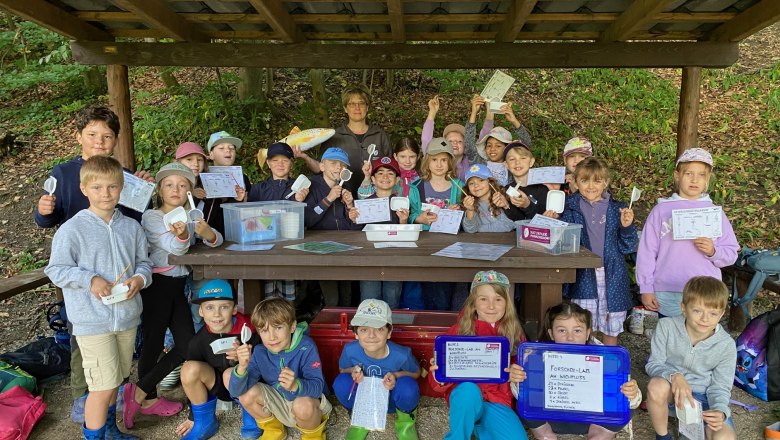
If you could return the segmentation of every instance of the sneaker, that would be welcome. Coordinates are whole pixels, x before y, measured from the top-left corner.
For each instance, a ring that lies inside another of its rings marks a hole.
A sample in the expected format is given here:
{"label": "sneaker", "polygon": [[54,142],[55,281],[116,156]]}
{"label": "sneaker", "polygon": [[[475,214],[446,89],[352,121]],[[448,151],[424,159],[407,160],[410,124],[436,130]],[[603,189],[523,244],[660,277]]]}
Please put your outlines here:
{"label": "sneaker", "polygon": [[87,398],[87,394],[84,395],[74,400],[71,412],[71,418],[72,422],[80,425],[84,425],[85,415],[85,405]]}
{"label": "sneaker", "polygon": [[182,365],[179,365],[173,370],[164,378],[160,381],[159,386],[161,390],[170,390],[176,388],[179,382],[180,378],[181,369]]}

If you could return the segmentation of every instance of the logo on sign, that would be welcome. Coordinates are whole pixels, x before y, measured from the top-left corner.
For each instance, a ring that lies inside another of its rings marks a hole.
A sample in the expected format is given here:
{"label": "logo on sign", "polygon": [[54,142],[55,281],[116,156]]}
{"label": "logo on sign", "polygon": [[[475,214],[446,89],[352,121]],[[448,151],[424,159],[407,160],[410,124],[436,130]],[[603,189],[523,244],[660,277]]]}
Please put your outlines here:
{"label": "logo on sign", "polygon": [[486,350],[496,350],[500,349],[500,344],[498,343],[489,343],[487,344],[486,345]]}
{"label": "logo on sign", "polygon": [[585,361],[588,362],[599,362],[601,361],[601,357],[599,356],[585,356]]}
{"label": "logo on sign", "polygon": [[544,228],[527,226],[523,226],[522,236],[528,241],[536,242],[546,244],[550,244],[551,240],[550,228]]}

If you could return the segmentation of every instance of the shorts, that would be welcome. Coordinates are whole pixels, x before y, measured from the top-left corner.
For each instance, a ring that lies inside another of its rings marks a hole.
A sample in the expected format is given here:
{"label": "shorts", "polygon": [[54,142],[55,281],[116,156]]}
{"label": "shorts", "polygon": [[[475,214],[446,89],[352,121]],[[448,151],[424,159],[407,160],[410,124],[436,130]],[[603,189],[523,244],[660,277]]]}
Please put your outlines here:
{"label": "shorts", "polygon": [[659,305],[658,313],[664,317],[673,317],[682,315],[682,307],[681,309],[682,296],[681,292],[660,291],[656,292],[655,291],[656,299]]}
{"label": "shorts", "polygon": [[209,390],[209,394],[216,396],[220,400],[225,401],[229,401],[233,400],[227,388],[224,383],[223,378],[223,372],[221,372],[214,367],[215,383],[213,387]]}
{"label": "shorts", "polygon": [[624,331],[624,324],[627,315],[627,311],[617,312],[608,312],[606,293],[605,271],[603,267],[595,269],[598,295],[598,299],[574,299],[571,301],[592,312],[592,323],[593,331],[600,331],[608,336],[617,337],[620,333]]}
{"label": "shorts", "polygon": [[[259,387],[263,395],[263,399],[265,403],[266,410],[271,412],[283,424],[288,427],[296,427],[297,424],[292,412],[293,401],[288,400],[278,391],[271,386],[261,382],[254,386]],[[332,410],[332,406],[324,394],[320,398],[320,409],[323,416],[328,416]]]}
{"label": "shorts", "polygon": [[[710,409],[707,397],[705,393],[699,393],[693,392],[692,394],[694,398],[702,404],[702,412]],[[729,416],[724,423],[730,425],[732,429],[736,432],[735,426],[733,420],[731,416]],[[674,403],[669,403],[669,409],[670,415],[676,417],[676,411]]]}
{"label": "shorts", "polygon": [[133,328],[124,331],[84,336],[76,336],[83,358],[83,367],[86,381],[89,391],[105,391],[117,388],[130,373],[133,351],[134,351],[137,328]]}

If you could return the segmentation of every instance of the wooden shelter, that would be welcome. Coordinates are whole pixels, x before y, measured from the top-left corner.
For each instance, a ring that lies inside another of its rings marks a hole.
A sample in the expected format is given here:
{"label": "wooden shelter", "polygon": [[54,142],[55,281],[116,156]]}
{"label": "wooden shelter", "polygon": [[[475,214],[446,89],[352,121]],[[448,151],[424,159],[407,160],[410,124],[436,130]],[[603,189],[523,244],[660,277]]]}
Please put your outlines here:
{"label": "wooden shelter", "polygon": [[[536,0],[490,1],[357,0],[353,1],[221,0],[0,0],[0,7],[72,39],[73,59],[85,64],[107,64],[110,100],[124,127],[132,127],[127,72],[128,65],[353,68],[474,68],[683,67],[678,130],[678,151],[697,144],[696,139],[701,67],[726,67],[737,61],[739,41],[780,19],[780,0]],[[134,169],[132,130],[124,130],[115,154],[124,165]]]}

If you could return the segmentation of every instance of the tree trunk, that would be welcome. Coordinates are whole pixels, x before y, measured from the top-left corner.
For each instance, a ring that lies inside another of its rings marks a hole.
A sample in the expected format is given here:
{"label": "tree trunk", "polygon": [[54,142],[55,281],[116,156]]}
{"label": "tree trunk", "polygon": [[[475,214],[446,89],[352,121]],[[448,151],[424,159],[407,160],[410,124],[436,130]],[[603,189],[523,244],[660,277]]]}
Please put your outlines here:
{"label": "tree trunk", "polygon": [[262,98],[263,94],[261,80],[262,82],[262,73],[263,69],[259,68],[253,68],[241,67],[239,71],[240,82],[238,84],[238,96],[240,100],[246,100],[252,98]]}
{"label": "tree trunk", "polygon": [[96,96],[105,95],[108,91],[107,79],[105,75],[101,70],[101,66],[94,65],[88,70],[83,73],[83,78],[86,90],[89,95]]}
{"label": "tree trunk", "polygon": [[324,75],[322,69],[309,69],[309,76],[312,88],[313,100],[314,122],[317,127],[329,127],[329,122],[328,111],[326,105],[326,99],[324,83]]}
{"label": "tree trunk", "polygon": [[274,85],[273,74],[274,71],[273,68],[264,68],[265,78],[265,87],[264,94],[267,99],[271,97]]}
{"label": "tree trunk", "polygon": [[385,84],[386,90],[391,90],[394,86],[394,74],[395,70],[393,69],[385,69],[385,73],[386,75],[385,80]]}

